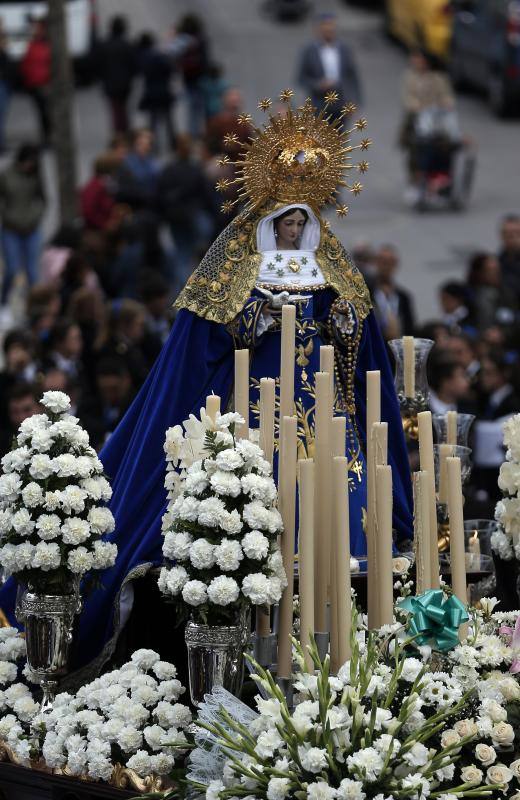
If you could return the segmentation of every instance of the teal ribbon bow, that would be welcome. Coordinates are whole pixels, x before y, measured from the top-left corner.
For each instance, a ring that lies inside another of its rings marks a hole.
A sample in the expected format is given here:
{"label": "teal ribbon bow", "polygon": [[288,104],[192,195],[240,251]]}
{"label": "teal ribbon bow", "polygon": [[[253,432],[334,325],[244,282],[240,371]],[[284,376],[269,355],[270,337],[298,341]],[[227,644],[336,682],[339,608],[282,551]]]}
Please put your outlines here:
{"label": "teal ribbon bow", "polygon": [[413,637],[418,645],[430,644],[434,649],[444,652],[454,648],[459,644],[458,632],[460,625],[468,621],[469,617],[465,606],[455,595],[445,596],[442,590],[429,590],[419,596],[404,598],[399,604],[400,608],[410,613],[407,628],[408,633]]}

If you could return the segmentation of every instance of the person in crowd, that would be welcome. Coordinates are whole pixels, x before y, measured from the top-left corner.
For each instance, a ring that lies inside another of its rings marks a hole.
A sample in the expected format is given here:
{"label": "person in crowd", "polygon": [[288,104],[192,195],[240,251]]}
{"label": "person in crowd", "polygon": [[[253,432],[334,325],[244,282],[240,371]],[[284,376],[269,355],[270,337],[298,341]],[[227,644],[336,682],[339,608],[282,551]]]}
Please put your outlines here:
{"label": "person in crowd", "polygon": [[42,284],[38,284],[31,289],[27,297],[26,310],[26,316],[33,336],[35,340],[39,345],[43,345],[47,340],[50,330],[56,323],[59,317],[61,310],[61,300],[59,290],[57,286],[52,284],[46,285]]}
{"label": "person in crowd", "polygon": [[[216,152],[224,153],[232,157],[236,156],[243,150],[243,145],[249,141],[252,131],[251,124],[239,122],[238,118],[243,112],[243,94],[237,87],[229,87],[222,98],[222,110],[208,121],[206,137],[210,147]],[[225,143],[225,139],[228,134],[236,136],[236,142]]]}
{"label": "person in crowd", "polygon": [[480,364],[476,354],[475,341],[472,337],[462,333],[447,335],[444,346],[454,360],[463,367],[469,380],[473,382],[478,376],[480,369]]}
{"label": "person in crowd", "polygon": [[49,96],[51,77],[51,48],[47,30],[47,21],[43,19],[36,19],[33,24],[33,32],[20,65],[20,70],[23,86],[34,103],[38,117],[41,135],[41,142],[43,147],[49,147],[51,134],[51,121],[49,109]]}
{"label": "person in crowd", "polygon": [[462,283],[455,281],[450,281],[442,284],[439,290],[439,298],[442,311],[442,322],[449,328],[450,332],[455,333],[462,331],[474,335],[476,332],[472,311],[469,304],[469,299],[467,287]]}
{"label": "person in crowd", "polygon": [[80,192],[80,198],[81,212],[85,223],[88,227],[98,230],[106,230],[112,227],[114,211],[116,205],[114,176],[118,166],[114,158],[107,155],[102,155],[95,159],[93,167],[93,173],[91,178],[83,187]]}
{"label": "person in crowd", "polygon": [[7,42],[6,35],[0,27],[0,156],[4,153],[6,149],[5,133],[8,111],[15,81],[15,65],[7,50]]}
{"label": "person in crowd", "polygon": [[100,359],[96,366],[95,375],[95,393],[84,397],[78,408],[77,413],[82,424],[89,434],[90,444],[99,451],[124,415],[132,400],[135,393],[131,375],[124,357],[111,356]]}
{"label": "person in crowd", "polygon": [[200,83],[204,97],[204,104],[206,123],[222,111],[223,105],[223,99],[226,92],[230,87],[229,82],[224,76],[222,67],[218,64],[209,64],[206,74],[201,78]]}
{"label": "person in crowd", "polygon": [[[161,347],[167,339],[170,332],[172,323],[171,302],[171,291],[170,286],[166,279],[154,270],[148,270],[142,275],[139,290],[139,297],[145,309],[146,314],[145,329],[145,346],[148,350],[147,354],[148,360],[154,360],[158,353],[157,347]],[[152,341],[152,348],[149,347]]]}
{"label": "person in crowd", "polygon": [[6,418],[7,410],[7,399],[10,389],[16,384],[22,382],[32,383],[36,378],[38,367],[35,355],[35,346],[31,335],[22,329],[11,329],[6,335],[2,345],[4,361],[4,366],[0,373],[0,419]]}
{"label": "person in crowd", "polygon": [[399,255],[396,248],[390,244],[384,244],[379,247],[374,257],[374,283],[372,289],[372,295],[382,332],[386,339],[399,338],[404,335],[413,335],[415,327],[415,316],[411,294],[395,283],[395,276],[399,266]]}
{"label": "person in crowd", "polygon": [[500,261],[494,254],[483,251],[474,254],[470,260],[466,281],[470,291],[471,305],[474,312],[475,321],[479,331],[483,331],[498,323],[512,323],[514,319],[515,298],[506,289],[503,284]]}
{"label": "person in crowd", "polygon": [[182,77],[187,100],[188,112],[188,130],[193,139],[199,138],[203,135],[205,124],[205,96],[202,82],[207,72],[209,64],[209,47],[203,21],[195,14],[191,13],[186,15],[180,20],[176,33],[177,42],[180,46],[178,61],[179,71]]}
{"label": "person in crowd", "polygon": [[0,458],[4,455],[11,449],[14,438],[18,431],[20,424],[26,419],[34,414],[41,413],[41,408],[39,404],[40,392],[39,388],[33,383],[19,382],[13,385],[8,392],[7,397],[7,414],[2,420],[0,426]]}
{"label": "person in crowd", "polygon": [[147,113],[149,118],[149,128],[153,132],[155,143],[158,147],[162,127],[165,131],[167,147],[174,148],[176,138],[173,117],[173,107],[175,99],[171,86],[174,72],[174,63],[172,58],[158,48],[155,36],[151,33],[145,33],[140,37],[139,48],[139,70],[143,80],[142,92],[139,104],[139,109]]}
{"label": "person in crowd", "polygon": [[131,134],[131,145],[128,153],[122,162],[116,176],[117,186],[117,199],[121,202],[128,204],[133,210],[147,210],[154,207],[159,171],[159,164],[153,152],[154,140],[152,131],[148,128],[138,128]]}
{"label": "person in crowd", "polygon": [[488,499],[492,507],[500,497],[501,493],[497,483],[499,470],[505,456],[503,445],[503,423],[511,416],[520,411],[520,398],[516,393],[512,383],[512,369],[503,352],[495,350],[490,352],[482,358],[479,380],[481,394],[477,411],[478,418],[475,424],[474,439],[474,467],[472,482],[481,500]]}
{"label": "person in crowd", "polygon": [[305,46],[300,56],[298,70],[298,82],[308,97],[310,96],[314,106],[319,109],[323,106],[326,96],[334,91],[337,95],[337,101],[327,107],[332,114],[339,114],[344,105],[351,102],[359,105],[362,101],[360,80],[354,58],[349,47],[338,37],[337,22],[335,14],[326,13],[318,15],[315,39]]}
{"label": "person in crowd", "polygon": [[178,137],[176,154],[173,160],[165,166],[159,177],[157,192],[158,204],[163,218],[169,226],[174,242],[176,253],[176,286],[177,292],[184,286],[195,264],[196,257],[201,248],[206,248],[213,235],[211,212],[210,189],[201,164],[194,158],[191,138],[184,133]]}
{"label": "person in crowd", "polygon": [[502,220],[500,229],[501,245],[499,256],[499,260],[502,272],[504,287],[509,291],[513,292],[516,303],[520,305],[520,214],[508,214]]}
{"label": "person in crowd", "polygon": [[83,348],[83,341],[80,327],[76,322],[62,317],[50,331],[46,344],[46,353],[44,361],[44,369],[51,367],[56,367],[65,373],[69,378],[82,384],[86,384],[82,360]]}
{"label": "person in crowd", "polygon": [[448,342],[450,338],[450,330],[446,324],[439,320],[429,320],[418,327],[416,331],[417,337],[429,339],[433,340],[439,349],[446,348]]}
{"label": "person in crowd", "polygon": [[40,171],[40,159],[38,147],[30,144],[22,144],[17,151],[14,161],[0,176],[0,200],[1,242],[4,265],[1,299],[2,307],[6,304],[14,278],[21,271],[25,272],[29,286],[36,283],[38,276],[38,267],[41,244],[41,225],[46,206],[43,183]]}
{"label": "person in crowd", "polygon": [[137,61],[135,47],[128,39],[128,25],[126,17],[118,15],[111,18],[108,37],[100,44],[97,54],[98,69],[102,87],[110,109],[113,133],[124,133],[129,131],[129,119],[128,106],[130,96],[137,70]]}
{"label": "person in crowd", "polygon": [[432,413],[444,414],[450,410],[465,410],[464,404],[468,397],[469,381],[463,367],[448,355],[441,351],[430,359],[429,370],[430,396],[430,406]]}
{"label": "person in crowd", "polygon": [[40,275],[41,283],[58,285],[62,273],[68,258],[80,245],[81,233],[80,225],[73,223],[65,223],[59,227],[51,238],[43,247],[40,260]]}
{"label": "person in crowd", "polygon": [[91,292],[98,293],[102,301],[103,295],[98,276],[85,256],[81,251],[76,251],[69,256],[60,280],[62,309],[66,310],[74,293],[81,288],[85,288]]}
{"label": "person in crowd", "polygon": [[126,298],[113,301],[104,328],[99,335],[95,350],[97,360],[109,357],[124,358],[132,380],[132,387],[136,390],[140,387],[146,378],[151,365],[147,360],[142,347],[145,331],[146,315],[144,307],[135,300]]}

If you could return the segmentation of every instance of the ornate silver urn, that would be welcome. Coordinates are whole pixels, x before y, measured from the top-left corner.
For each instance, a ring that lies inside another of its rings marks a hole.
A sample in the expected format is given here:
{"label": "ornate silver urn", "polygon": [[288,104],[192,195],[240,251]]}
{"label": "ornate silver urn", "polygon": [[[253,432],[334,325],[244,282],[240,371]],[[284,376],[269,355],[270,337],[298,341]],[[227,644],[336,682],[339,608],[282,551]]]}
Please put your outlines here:
{"label": "ornate silver urn", "polygon": [[240,693],[244,676],[244,663],[243,654],[248,642],[249,634],[249,615],[243,614],[234,626],[210,626],[189,621],[186,626],[185,637],[188,653],[189,688],[192,703],[196,706],[203,701],[205,694],[210,694],[215,686],[222,686],[237,697]]}
{"label": "ornate silver urn", "polygon": [[73,635],[74,617],[81,611],[81,599],[78,583],[66,594],[44,594],[20,587],[17,598],[16,609],[17,620],[25,626],[28,667],[34,680],[40,684],[43,692],[41,710],[50,707],[57,692],[60,678],[67,675],[70,649]]}

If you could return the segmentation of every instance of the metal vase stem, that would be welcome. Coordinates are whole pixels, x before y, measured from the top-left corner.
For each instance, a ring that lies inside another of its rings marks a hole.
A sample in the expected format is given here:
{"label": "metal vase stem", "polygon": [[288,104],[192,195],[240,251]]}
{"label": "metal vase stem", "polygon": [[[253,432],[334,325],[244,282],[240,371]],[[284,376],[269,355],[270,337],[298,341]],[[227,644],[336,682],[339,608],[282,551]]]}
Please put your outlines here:
{"label": "metal vase stem", "polygon": [[81,599],[79,593],[75,591],[67,595],[51,595],[25,591],[17,598],[16,616],[25,627],[27,654],[27,662],[33,678],[42,687],[43,695],[41,710],[51,707],[59,685],[59,679],[67,674],[70,649],[73,636],[74,617],[81,609]]}
{"label": "metal vase stem", "polygon": [[239,624],[231,626],[213,626],[198,624],[191,621],[187,623],[185,637],[188,653],[188,665],[190,694],[192,703],[196,706],[203,701],[205,695],[210,694],[215,686],[222,686],[237,697],[240,693],[244,676],[244,664],[243,653],[246,647],[248,638],[248,624],[249,618],[244,616],[240,619]]}

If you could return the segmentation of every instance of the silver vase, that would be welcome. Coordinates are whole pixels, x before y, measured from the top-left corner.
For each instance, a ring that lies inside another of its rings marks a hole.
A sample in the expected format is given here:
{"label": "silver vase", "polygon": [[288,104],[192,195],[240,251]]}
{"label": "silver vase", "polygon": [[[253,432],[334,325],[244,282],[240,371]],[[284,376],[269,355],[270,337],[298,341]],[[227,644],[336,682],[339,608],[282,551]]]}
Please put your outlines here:
{"label": "silver vase", "polygon": [[240,617],[237,625],[227,626],[214,626],[198,624],[190,620],[187,624],[185,634],[188,656],[189,688],[192,703],[196,706],[204,700],[205,694],[210,694],[215,686],[221,686],[238,697],[242,686],[244,674],[244,666],[243,653],[247,645],[249,629],[249,616]]}
{"label": "silver vase", "polygon": [[41,710],[51,707],[59,685],[59,679],[67,674],[70,648],[73,636],[73,627],[75,615],[81,611],[81,599],[78,587],[74,587],[70,594],[60,595],[45,594],[27,590],[20,591],[17,598],[16,611],[17,618],[25,627],[28,666],[33,680],[41,685],[43,693]]}

